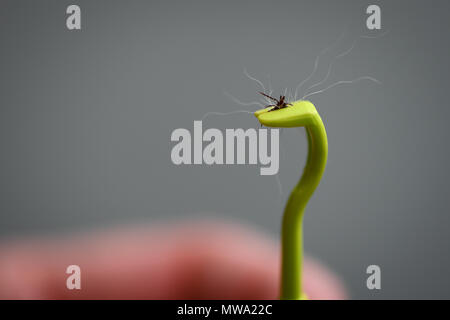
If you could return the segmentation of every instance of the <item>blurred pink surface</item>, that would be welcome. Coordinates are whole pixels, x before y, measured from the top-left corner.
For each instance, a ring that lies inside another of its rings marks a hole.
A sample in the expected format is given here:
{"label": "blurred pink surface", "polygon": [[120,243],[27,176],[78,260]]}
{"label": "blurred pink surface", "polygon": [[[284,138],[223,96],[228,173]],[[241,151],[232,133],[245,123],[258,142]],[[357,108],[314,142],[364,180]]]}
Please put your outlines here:
{"label": "blurred pink surface", "polygon": [[[280,255],[277,243],[262,233],[239,225],[216,221],[198,222],[166,224],[134,228],[130,227],[61,238],[33,239],[4,243],[0,248],[0,299],[277,299],[279,288],[279,271]],[[319,263],[307,258],[304,264],[304,288],[310,299],[344,299],[346,295],[343,285],[332,273]],[[81,267],[81,290],[67,290],[66,285],[66,267],[74,264]]]}

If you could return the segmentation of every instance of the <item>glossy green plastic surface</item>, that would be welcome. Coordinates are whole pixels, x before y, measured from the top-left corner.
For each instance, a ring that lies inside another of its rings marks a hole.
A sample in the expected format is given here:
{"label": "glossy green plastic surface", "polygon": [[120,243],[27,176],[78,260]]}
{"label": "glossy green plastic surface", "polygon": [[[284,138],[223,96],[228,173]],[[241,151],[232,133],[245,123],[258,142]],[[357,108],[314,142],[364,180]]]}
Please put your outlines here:
{"label": "glossy green plastic surface", "polygon": [[279,127],[283,128],[296,127],[305,127],[307,133],[308,143],[308,154],[306,164],[299,182],[292,191],[285,208],[282,224],[282,258],[281,289],[280,298],[290,300],[306,299],[306,295],[302,291],[302,260],[303,254],[302,227],[303,213],[308,202],[318,185],[324,172],[327,160],[328,148],[327,136],[322,120],[313,104],[308,101],[295,101],[291,106],[271,112],[271,108],[262,109],[255,112],[255,115],[262,125],[269,127]]}

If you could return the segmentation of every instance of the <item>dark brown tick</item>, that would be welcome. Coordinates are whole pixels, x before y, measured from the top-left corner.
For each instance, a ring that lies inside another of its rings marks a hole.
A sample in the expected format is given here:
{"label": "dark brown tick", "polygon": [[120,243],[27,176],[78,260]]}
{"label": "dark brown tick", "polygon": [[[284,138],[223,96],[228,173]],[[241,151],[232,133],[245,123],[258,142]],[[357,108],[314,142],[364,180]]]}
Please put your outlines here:
{"label": "dark brown tick", "polygon": [[262,95],[275,102],[277,103],[265,106],[265,108],[272,107],[273,107],[272,109],[267,112],[269,112],[277,110],[288,107],[288,106],[292,105],[292,104],[285,101],[286,97],[281,95],[279,99],[277,99],[266,94],[262,92],[258,92]]}

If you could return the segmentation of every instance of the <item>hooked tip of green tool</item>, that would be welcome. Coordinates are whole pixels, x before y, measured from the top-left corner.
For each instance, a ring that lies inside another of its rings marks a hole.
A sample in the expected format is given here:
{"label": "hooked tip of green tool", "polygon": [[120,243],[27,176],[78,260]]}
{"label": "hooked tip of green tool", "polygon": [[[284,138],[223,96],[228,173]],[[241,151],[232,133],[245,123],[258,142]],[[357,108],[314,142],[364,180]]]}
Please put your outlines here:
{"label": "hooked tip of green tool", "polygon": [[294,127],[303,126],[308,124],[308,119],[314,118],[312,117],[317,114],[316,108],[314,106],[310,101],[304,100],[297,100],[299,101],[292,102],[289,106],[282,109],[274,110],[270,107],[258,110],[254,112],[255,116],[262,125],[269,127]]}

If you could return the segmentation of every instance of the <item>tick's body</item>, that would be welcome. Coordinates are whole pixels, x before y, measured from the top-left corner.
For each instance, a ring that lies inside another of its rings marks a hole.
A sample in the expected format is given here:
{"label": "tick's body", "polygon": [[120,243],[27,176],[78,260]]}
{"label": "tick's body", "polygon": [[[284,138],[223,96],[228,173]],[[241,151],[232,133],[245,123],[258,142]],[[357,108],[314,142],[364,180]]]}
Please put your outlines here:
{"label": "tick's body", "polygon": [[285,101],[286,97],[280,95],[280,98],[278,99],[272,97],[262,92],[258,92],[262,95],[275,102],[276,102],[276,104],[268,105],[264,108],[272,107],[272,109],[268,112],[277,110],[288,107],[289,106],[293,104],[288,103]]}

